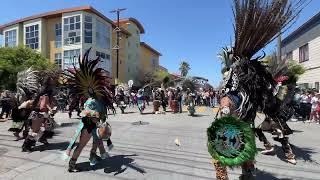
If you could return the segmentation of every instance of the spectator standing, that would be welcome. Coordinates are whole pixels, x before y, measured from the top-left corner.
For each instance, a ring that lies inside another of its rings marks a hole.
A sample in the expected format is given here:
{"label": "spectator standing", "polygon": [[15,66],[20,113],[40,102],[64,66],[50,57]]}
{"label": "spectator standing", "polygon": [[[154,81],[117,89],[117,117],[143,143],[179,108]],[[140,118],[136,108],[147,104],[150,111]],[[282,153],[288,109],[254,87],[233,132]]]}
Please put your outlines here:
{"label": "spectator standing", "polygon": [[3,119],[4,112],[6,114],[5,116],[6,120],[8,118],[12,108],[12,100],[11,98],[8,90],[5,91],[1,94],[0,101],[2,108],[2,110],[0,115],[0,119]]}
{"label": "spectator standing", "polygon": [[182,113],[182,93],[179,87],[177,87],[176,95],[176,99],[178,103],[179,113]]}
{"label": "spectator standing", "polygon": [[303,119],[303,121],[304,121],[308,120],[311,112],[311,102],[310,93],[308,92],[306,92],[301,95],[301,108],[300,106],[301,110],[301,115]]}
{"label": "spectator standing", "polygon": [[316,122],[318,118],[317,115],[317,108],[319,100],[317,96],[312,93],[311,98],[311,109],[310,118],[308,122]]}

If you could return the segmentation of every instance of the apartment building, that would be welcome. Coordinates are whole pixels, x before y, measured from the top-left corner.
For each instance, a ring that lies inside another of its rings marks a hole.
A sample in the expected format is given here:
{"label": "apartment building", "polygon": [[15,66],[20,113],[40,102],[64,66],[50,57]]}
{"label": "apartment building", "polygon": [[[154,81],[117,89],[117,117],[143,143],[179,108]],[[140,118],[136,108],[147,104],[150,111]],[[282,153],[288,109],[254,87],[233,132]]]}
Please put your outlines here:
{"label": "apartment building", "polygon": [[[0,26],[0,34],[3,34],[4,38],[4,46],[11,47],[22,45],[29,47],[36,50],[49,59],[59,65],[61,69],[73,68],[73,65],[79,66],[77,62],[79,56],[81,56],[90,48],[92,48],[90,54],[92,58],[100,57],[103,61],[98,65],[101,67],[111,74],[112,74],[112,33],[115,25],[112,21],[90,6],[79,7],[59,10],[36,15],[20,19]],[[122,33],[129,34],[127,31],[123,30]]]}
{"label": "apartment building", "polygon": [[[123,59],[121,59],[122,63],[124,64],[122,68],[123,71],[119,71],[124,75],[124,79],[119,79],[124,82],[128,82],[129,80],[133,80],[135,86],[140,86],[139,82],[141,82],[139,80],[142,74],[141,75],[140,68],[141,67],[140,60],[141,53],[140,50],[140,39],[141,39],[140,35],[145,33],[145,29],[142,25],[137,19],[131,17],[124,19],[120,19],[120,27],[129,32],[130,34],[124,41],[123,37],[120,42],[125,41],[121,47],[120,45],[120,50],[126,49],[124,50],[125,54]],[[115,24],[118,21],[114,21]]]}
{"label": "apartment building", "polygon": [[299,78],[298,85],[305,88],[314,88],[319,90],[320,76],[320,12],[314,16],[294,31],[285,38],[282,42],[281,49],[282,53],[282,57],[296,61],[305,67],[306,71],[303,75]]}
{"label": "apartment building", "polygon": [[[0,26],[0,32],[4,37],[4,47],[26,46],[39,52],[51,61],[56,63],[62,69],[68,69],[78,65],[78,59],[91,47],[90,58],[100,57],[103,61],[98,65],[107,71],[112,79],[112,84],[125,83],[133,79],[135,86],[140,86],[139,81],[145,70],[140,67],[148,66],[149,70],[150,63],[154,63],[154,67],[158,66],[159,62],[159,55],[162,55],[145,43],[140,42],[140,35],[145,33],[145,30],[141,23],[135,18],[120,19],[120,46],[116,47],[117,38],[116,21],[111,20],[90,6],[83,6],[79,7],[58,10],[44,13],[16,20]],[[117,73],[117,62],[116,49],[119,48],[119,54],[118,81],[116,81]],[[140,59],[143,57],[149,56],[150,53],[153,57],[144,58],[144,62]]]}
{"label": "apartment building", "polygon": [[161,53],[160,53],[151,47],[151,46],[144,42],[141,42],[140,45],[141,58],[140,60],[141,68],[141,72],[144,74],[151,72],[153,72],[160,68],[159,63],[159,59],[161,55],[162,57]]}

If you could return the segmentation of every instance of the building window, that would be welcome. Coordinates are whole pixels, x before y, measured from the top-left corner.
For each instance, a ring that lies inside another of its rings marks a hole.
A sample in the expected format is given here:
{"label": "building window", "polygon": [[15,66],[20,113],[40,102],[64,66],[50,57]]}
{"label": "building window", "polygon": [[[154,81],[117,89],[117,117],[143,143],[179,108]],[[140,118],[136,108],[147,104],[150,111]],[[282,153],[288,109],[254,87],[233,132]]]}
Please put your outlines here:
{"label": "building window", "polygon": [[285,59],[288,60],[293,60],[293,52],[292,51],[288,53],[287,52]]}
{"label": "building window", "polygon": [[17,40],[16,35],[17,37],[17,31],[15,30],[9,30],[11,31],[6,31],[5,34],[5,47],[15,47],[16,45]]}
{"label": "building window", "polygon": [[157,60],[153,58],[151,62],[152,62],[152,67],[155,69],[157,66]]}
{"label": "building window", "polygon": [[315,82],[315,89],[319,92],[320,85],[319,82]]}
{"label": "building window", "polygon": [[57,48],[61,48],[62,46],[62,23],[58,23],[56,24],[55,25],[55,47]]}
{"label": "building window", "polygon": [[92,17],[90,16],[85,16],[84,28],[85,38],[85,43],[92,43]]}
{"label": "building window", "polygon": [[96,55],[96,56],[101,58],[100,60],[102,61],[99,63],[99,67],[109,72],[110,64],[110,55],[108,54],[102,53],[104,52],[98,52],[97,50]]}
{"label": "building window", "polygon": [[55,56],[55,65],[56,63],[61,70],[62,68],[62,54],[60,53],[56,53]]}
{"label": "building window", "polygon": [[131,54],[128,54],[128,60],[132,59],[131,58]]}
{"label": "building window", "polygon": [[74,50],[70,50],[64,51],[64,66],[63,64],[64,69],[67,69],[74,68],[75,65],[76,68],[80,68],[79,67],[78,59],[80,55],[80,49],[76,49]]}
{"label": "building window", "polygon": [[300,64],[302,62],[308,61],[309,59],[309,51],[308,44],[305,45],[300,47],[299,50],[299,60]]}
{"label": "building window", "polygon": [[26,46],[32,49],[38,49],[39,47],[39,25],[37,24],[38,25],[34,25],[26,27],[25,30],[26,34],[25,35],[26,39],[25,37],[26,43],[25,41]]}
{"label": "building window", "polygon": [[80,43],[81,39],[81,28],[80,15],[71,17],[67,18],[64,18],[64,45],[76,44]]}
{"label": "building window", "polygon": [[110,31],[111,33],[110,27],[106,25],[102,22],[97,19],[96,30],[96,42],[98,47],[105,49],[110,49]]}

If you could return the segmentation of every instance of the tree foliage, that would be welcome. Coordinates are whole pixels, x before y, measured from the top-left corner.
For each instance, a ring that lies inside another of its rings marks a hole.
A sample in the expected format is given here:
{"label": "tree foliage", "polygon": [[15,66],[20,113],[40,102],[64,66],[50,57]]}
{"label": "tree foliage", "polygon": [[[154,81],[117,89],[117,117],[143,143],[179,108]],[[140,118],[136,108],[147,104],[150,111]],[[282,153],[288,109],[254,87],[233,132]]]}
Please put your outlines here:
{"label": "tree foliage", "polygon": [[186,77],[190,69],[191,69],[189,63],[185,62],[187,61],[182,61],[179,68],[180,72],[181,72],[181,76]]}
{"label": "tree foliage", "polygon": [[146,87],[147,86],[152,86],[156,87],[165,86],[165,87],[169,86],[172,80],[171,75],[167,72],[159,69],[153,72],[148,72],[144,74],[144,76],[143,80],[142,80]]}
{"label": "tree foliage", "polygon": [[272,75],[275,78],[282,76],[288,76],[289,79],[283,83],[288,84],[296,84],[296,83],[298,80],[300,75],[302,75],[306,71],[304,67],[301,65],[296,63],[296,61],[287,59],[283,59],[279,60],[276,55],[276,53],[272,53],[271,55],[267,56],[263,59],[263,61],[266,65],[268,70]]}
{"label": "tree foliage", "polygon": [[15,47],[13,48],[4,47],[0,48],[0,89],[4,89],[15,90],[16,79],[17,77],[17,73],[28,68],[32,66],[34,69],[39,70],[55,70],[58,68],[54,64],[49,62],[49,60],[44,57],[40,54],[33,50],[29,48],[23,47]]}
{"label": "tree foliage", "polygon": [[182,89],[185,91],[188,89],[190,89],[192,92],[195,91],[195,90],[197,86],[196,82],[191,80],[192,79],[185,79],[187,80],[183,81],[182,85]]}

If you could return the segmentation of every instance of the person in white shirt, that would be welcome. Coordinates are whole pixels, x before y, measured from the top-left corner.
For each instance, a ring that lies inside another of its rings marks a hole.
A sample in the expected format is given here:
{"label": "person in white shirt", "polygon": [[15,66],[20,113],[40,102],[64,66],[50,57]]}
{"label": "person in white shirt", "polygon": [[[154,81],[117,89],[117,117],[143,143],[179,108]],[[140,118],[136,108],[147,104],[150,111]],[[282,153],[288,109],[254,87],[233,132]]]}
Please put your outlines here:
{"label": "person in white shirt", "polygon": [[317,117],[317,111],[316,113],[317,108],[316,110],[318,103],[319,100],[318,97],[313,94],[315,93],[312,93],[311,103],[311,107],[310,120],[307,122],[312,122],[316,121]]}
{"label": "person in white shirt", "polygon": [[301,110],[301,115],[303,119],[303,121],[309,120],[310,115],[311,111],[311,100],[310,93],[308,92],[306,92],[301,95],[301,102],[300,106]]}

